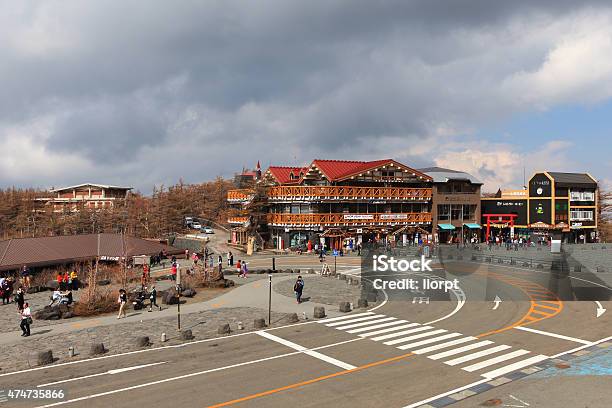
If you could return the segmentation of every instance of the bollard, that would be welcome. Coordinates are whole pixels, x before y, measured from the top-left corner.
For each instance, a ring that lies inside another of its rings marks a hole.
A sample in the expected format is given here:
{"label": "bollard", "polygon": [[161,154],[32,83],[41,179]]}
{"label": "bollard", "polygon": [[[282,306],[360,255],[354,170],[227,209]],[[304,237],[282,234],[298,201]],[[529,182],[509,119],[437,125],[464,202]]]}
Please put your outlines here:
{"label": "bollard", "polygon": [[75,354],[74,353],[74,347],[72,346],[71,345],[68,349],[68,357],[73,358]]}
{"label": "bollard", "polygon": [[351,305],[349,302],[344,301],[339,303],[339,311],[345,313],[349,312],[352,310]]}
{"label": "bollard", "polygon": [[242,322],[238,322],[237,324],[238,328],[238,330],[243,330],[244,328],[243,324]]}
{"label": "bollard", "polygon": [[161,334],[161,342],[163,343],[167,341],[167,337],[165,332]]}
{"label": "bollard", "polygon": [[303,312],[303,319],[306,320],[308,319],[306,312]]}
{"label": "bollard", "polygon": [[321,306],[315,306],[314,308],[314,312],[313,314],[314,318],[324,318],[325,316],[325,308]]}

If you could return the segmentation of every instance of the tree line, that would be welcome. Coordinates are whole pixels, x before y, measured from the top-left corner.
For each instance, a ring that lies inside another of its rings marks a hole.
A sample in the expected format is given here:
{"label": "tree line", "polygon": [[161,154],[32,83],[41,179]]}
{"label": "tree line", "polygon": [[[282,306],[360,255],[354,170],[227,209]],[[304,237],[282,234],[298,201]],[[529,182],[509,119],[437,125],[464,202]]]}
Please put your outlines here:
{"label": "tree line", "polygon": [[109,232],[114,233],[124,232],[129,235],[144,238],[161,238],[183,230],[183,221],[185,216],[194,216],[225,224],[227,220],[228,210],[226,198],[228,189],[234,188],[233,182],[220,177],[213,181],[196,184],[186,184],[181,180],[176,184],[167,187],[163,185],[155,186],[150,196],[132,191],[125,200],[117,200],[113,208],[91,209],[82,205],[77,211],[54,212],[51,205],[44,205],[44,201],[35,199],[53,196],[49,191],[14,187],[0,190],[0,239]]}

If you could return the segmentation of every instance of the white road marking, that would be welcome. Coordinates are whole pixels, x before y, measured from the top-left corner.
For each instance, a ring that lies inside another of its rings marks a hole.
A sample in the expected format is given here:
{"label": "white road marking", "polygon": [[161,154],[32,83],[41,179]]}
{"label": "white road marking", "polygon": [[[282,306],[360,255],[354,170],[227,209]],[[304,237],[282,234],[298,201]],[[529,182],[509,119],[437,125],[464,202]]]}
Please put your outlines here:
{"label": "white road marking", "polygon": [[310,356],[347,370],[351,370],[357,368],[354,366],[349,364],[315,351],[313,351],[305,347],[292,342],[264,331],[259,331],[255,333],[263,337],[281,344],[303,353]]}
{"label": "white road marking", "polygon": [[159,365],[167,362],[158,362],[154,363],[141,365],[110,370],[102,373],[93,374],[80,377],[76,377],[44,384],[37,385],[37,387],[46,387],[58,384],[89,378],[105,375],[112,375],[144,368]]}
{"label": "white road marking", "polygon": [[530,328],[521,326],[518,326],[514,328],[516,329],[534,333],[566,340],[580,343],[589,345],[593,344],[589,341],[587,341],[580,339],[559,334],[543,331]]}
{"label": "white road marking", "polygon": [[527,359],[514,363],[492,371],[482,374],[482,376],[489,379],[493,379],[497,377],[502,376],[507,373],[529,366],[548,359],[550,357],[543,355],[537,355]]}
{"label": "white road marking", "polygon": [[356,317],[370,315],[374,315],[374,313],[370,312],[363,312],[365,313],[354,314],[343,316],[325,319],[315,321],[318,323],[325,323],[338,321],[343,320],[351,319]]}
{"label": "white road marking", "polygon": [[404,343],[413,340],[425,337],[428,337],[437,334],[447,332],[447,330],[443,329],[437,329],[439,330],[435,330],[428,332],[418,334],[385,342],[382,344],[389,345],[393,345],[401,343]]}
{"label": "white road marking", "polygon": [[404,407],[405,408],[416,408],[426,404],[439,398],[445,397],[470,388],[484,383],[490,380],[486,379],[483,379],[478,381],[477,381],[445,392],[428,398],[411,404]]}
{"label": "white road marking", "polygon": [[335,327],[336,329],[341,330],[351,329],[353,328],[367,326],[374,324],[376,324],[391,321],[396,321],[398,320],[394,317],[388,317],[384,318],[381,318],[381,319],[364,322],[352,324],[345,326]]}
{"label": "white road marking", "polygon": [[422,326],[413,329],[387,334],[385,335],[372,338],[373,341],[380,341],[409,334],[427,330],[432,329],[434,328],[430,326]]}
{"label": "white road marking", "polygon": [[327,324],[325,326],[332,327],[343,325],[349,323],[354,323],[362,321],[378,319],[382,317],[386,317],[383,315],[373,315],[371,316],[361,317],[354,319],[343,321],[338,322],[334,322]]}
{"label": "white road marking", "polygon": [[392,326],[399,325],[403,323],[408,323],[408,321],[404,320],[392,320],[394,321],[379,324],[372,326],[363,327],[351,330],[348,330],[347,333],[352,333],[350,334],[358,333],[375,329]]}
{"label": "white road marking", "polygon": [[[302,354],[304,352],[296,351],[295,352],[287,353],[259,359],[235,364],[183,375],[164,379],[123,388],[76,398],[74,399],[61,401],[37,407],[35,408],[47,408],[100,397],[137,389],[192,377],[209,373],[216,372],[237,367],[244,366],[291,356]],[[317,347],[309,350],[312,351],[323,349],[361,340],[361,338],[357,338],[340,342]],[[256,332],[251,333],[255,334]]]}
{"label": "white road marking", "polygon": [[456,337],[461,336],[461,333],[451,333],[431,339],[422,340],[414,343],[413,343],[400,346],[396,347],[401,350],[410,350],[425,344],[429,344],[434,342],[438,342],[442,340],[446,340],[447,339]]}
{"label": "white road marking", "polygon": [[598,307],[596,311],[596,318],[598,318],[605,313],[607,309],[603,308],[602,304],[598,301],[595,301]]}
{"label": "white road marking", "polygon": [[375,336],[376,335],[390,332],[417,326],[421,325],[417,323],[409,323],[411,324],[407,324],[384,329],[375,331],[373,332],[364,333],[359,335],[361,337]]}
{"label": "white road marking", "polygon": [[445,364],[452,366],[460,364],[469,361],[488,355],[493,354],[500,351],[506,350],[512,347],[508,345],[500,345],[492,348],[473,353],[454,359],[445,362]]}
{"label": "white road marking", "polygon": [[431,346],[425,348],[412,351],[415,354],[423,354],[441,349],[450,347],[451,346],[468,342],[468,341],[477,340],[477,338],[469,336],[451,341]]}
{"label": "white road marking", "polygon": [[557,358],[561,356],[579,351],[589,347],[592,346],[612,340],[612,336],[605,338],[593,342],[588,345],[580,346],[570,350],[556,354],[557,355],[550,356],[551,359]]}
{"label": "white road marking", "polygon": [[515,351],[492,358],[463,368],[462,369],[466,371],[471,372],[479,370],[486,367],[524,355],[531,353],[527,350],[521,349]]}
{"label": "white road marking", "polygon": [[474,349],[483,347],[487,345],[493,344],[493,341],[487,340],[475,343],[458,348],[432,355],[427,357],[433,360],[437,360],[443,358],[457,354]]}

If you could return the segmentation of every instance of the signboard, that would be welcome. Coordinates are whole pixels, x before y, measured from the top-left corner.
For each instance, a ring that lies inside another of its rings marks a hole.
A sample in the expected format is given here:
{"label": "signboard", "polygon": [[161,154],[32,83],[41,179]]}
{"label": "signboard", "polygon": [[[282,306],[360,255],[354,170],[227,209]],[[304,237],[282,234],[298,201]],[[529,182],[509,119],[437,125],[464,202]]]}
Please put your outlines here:
{"label": "signboard", "polygon": [[407,214],[381,214],[379,218],[382,219],[408,219]]}
{"label": "signboard", "polygon": [[150,256],[146,255],[141,255],[139,256],[134,256],[133,259],[133,264],[136,265],[149,265],[150,263]]}
{"label": "signboard", "polygon": [[552,216],[551,209],[551,200],[543,199],[541,200],[531,199],[529,205],[530,205],[529,212],[529,219],[531,224],[542,222],[547,224],[551,223]]}
{"label": "signboard", "polygon": [[536,197],[551,197],[551,181],[545,174],[541,173],[536,173],[531,179],[529,183],[529,196],[533,198]]}
{"label": "signboard", "polygon": [[373,219],[375,215],[371,214],[344,214],[343,218],[346,220],[358,220]]}
{"label": "signboard", "polygon": [[120,259],[120,257],[108,256],[102,255],[104,256],[100,256],[100,260],[103,261],[119,261]]}
{"label": "signboard", "polygon": [[362,234],[363,231],[362,228],[358,228],[357,230],[356,228],[356,233],[358,234]]}
{"label": "signboard", "polygon": [[[514,220],[515,225],[527,225],[527,199],[496,199],[492,200],[484,199],[481,201],[482,209],[482,214],[516,214],[517,216]],[[486,223],[486,219],[483,218],[483,223]],[[492,223],[495,220],[491,219]]]}

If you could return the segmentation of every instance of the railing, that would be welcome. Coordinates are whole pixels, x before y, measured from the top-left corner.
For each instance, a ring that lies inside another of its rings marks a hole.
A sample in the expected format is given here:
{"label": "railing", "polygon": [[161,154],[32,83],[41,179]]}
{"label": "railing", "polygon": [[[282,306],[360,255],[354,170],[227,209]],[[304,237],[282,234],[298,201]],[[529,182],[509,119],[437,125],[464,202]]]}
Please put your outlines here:
{"label": "railing", "polygon": [[270,188],[268,192],[268,199],[273,200],[360,200],[366,199],[389,200],[401,200],[405,201],[414,200],[427,200],[431,199],[432,193],[432,188],[379,187],[332,186],[276,186]]}
{"label": "railing", "polygon": [[280,226],[355,226],[396,225],[417,224],[431,222],[431,213],[371,213],[367,214],[361,213],[330,213],[308,214],[272,213],[268,215],[268,224]]}
{"label": "railing", "polygon": [[230,202],[238,202],[249,201],[253,198],[254,194],[254,191],[249,189],[236,189],[234,190],[229,190],[227,193],[227,200]]}
{"label": "railing", "polygon": [[235,217],[228,217],[228,222],[229,224],[238,225],[244,225],[249,221],[249,217],[237,216],[233,216]]}

